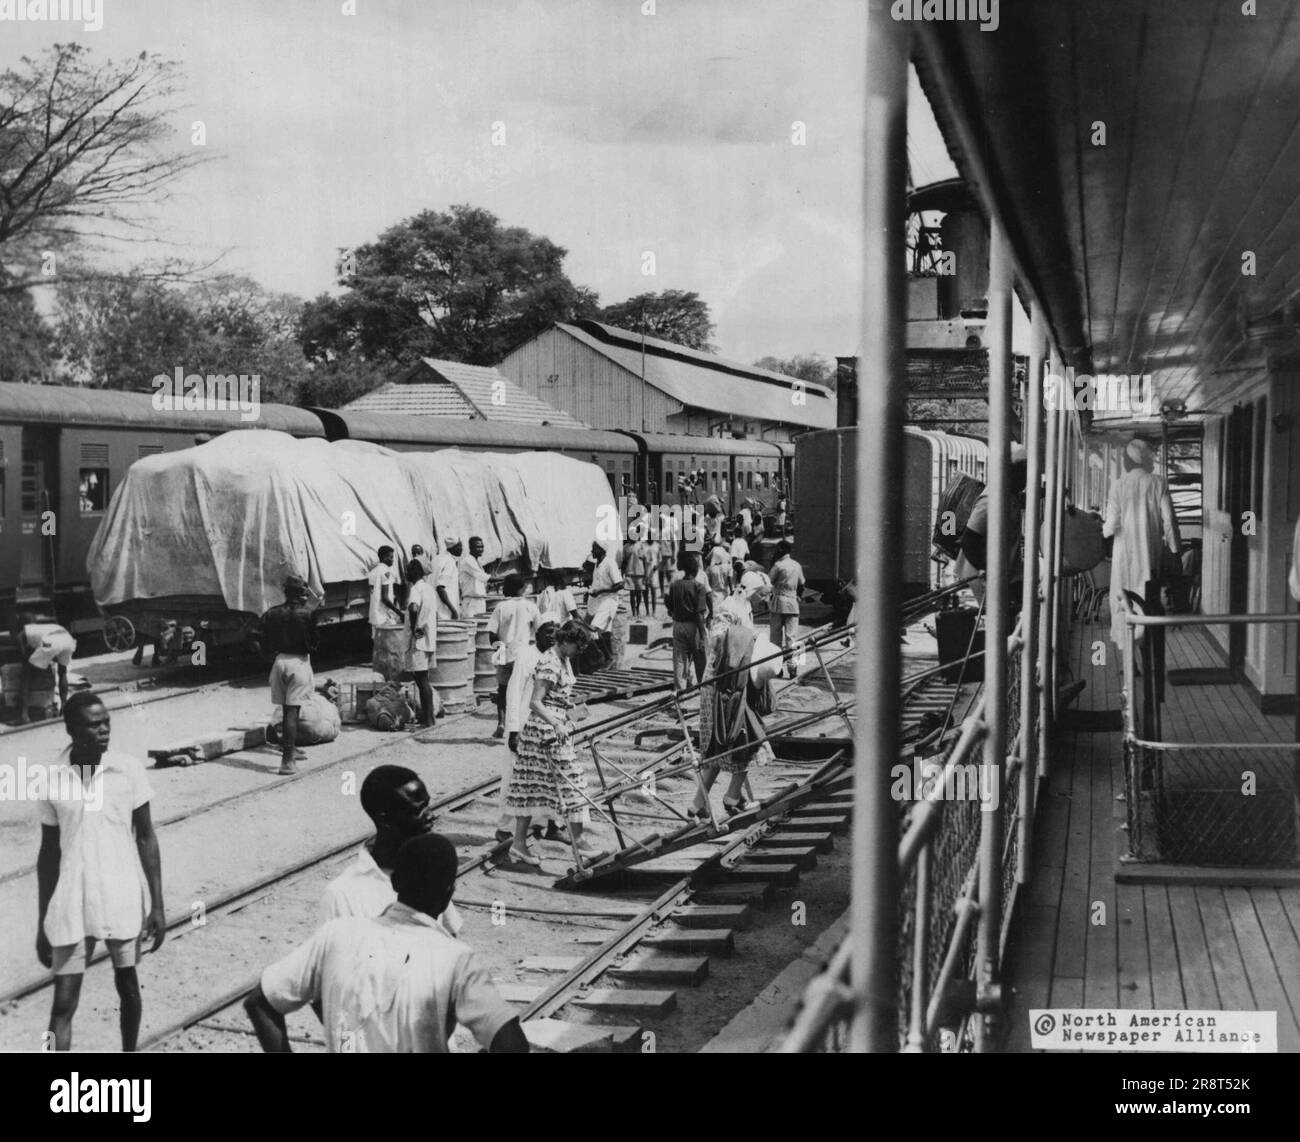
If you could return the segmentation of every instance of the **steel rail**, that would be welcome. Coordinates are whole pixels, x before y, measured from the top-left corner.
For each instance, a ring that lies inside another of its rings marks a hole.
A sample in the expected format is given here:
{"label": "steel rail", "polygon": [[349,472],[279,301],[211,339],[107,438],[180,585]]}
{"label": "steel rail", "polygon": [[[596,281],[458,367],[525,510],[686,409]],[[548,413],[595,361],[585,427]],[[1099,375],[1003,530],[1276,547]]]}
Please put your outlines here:
{"label": "steel rail", "polygon": [[799,784],[781,791],[765,801],[759,815],[743,831],[716,852],[703,859],[697,867],[670,887],[604,944],[593,950],[576,966],[557,980],[526,1008],[520,1017],[521,1022],[551,1016],[571,1001],[575,994],[589,986],[606,971],[612,962],[638,944],[648,929],[667,919],[685,897],[695,888],[701,877],[722,865],[725,860],[742,849],[750,847],[769,830],[771,819],[783,816],[799,802],[820,788],[833,763],[829,762]]}
{"label": "steel rail", "polygon": [[[235,905],[243,906],[280,882],[357,847],[373,836],[374,830],[372,826],[360,833],[351,833],[345,842],[336,842],[261,879],[217,895],[210,904],[204,903],[205,916],[232,910]],[[451,811],[483,795],[499,784],[501,779],[497,775],[431,802],[431,808],[437,811]],[[0,1005],[25,998],[53,984],[54,977],[46,972],[38,979],[32,979],[0,995]],[[166,931],[171,932],[191,925],[191,916],[186,912],[167,924]],[[107,958],[107,952],[101,949],[88,963],[97,963]]]}

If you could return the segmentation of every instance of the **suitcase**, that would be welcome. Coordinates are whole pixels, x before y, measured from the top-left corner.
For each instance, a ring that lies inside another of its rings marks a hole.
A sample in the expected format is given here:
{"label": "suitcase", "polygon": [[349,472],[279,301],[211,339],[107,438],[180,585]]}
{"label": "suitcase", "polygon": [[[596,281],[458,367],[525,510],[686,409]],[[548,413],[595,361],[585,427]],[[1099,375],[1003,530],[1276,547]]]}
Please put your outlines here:
{"label": "suitcase", "polygon": [[[965,670],[961,661],[968,651],[972,653],[984,650],[984,630],[975,631],[977,611],[971,607],[941,611],[936,614],[936,636],[940,663],[954,663],[942,675],[943,681],[950,683],[983,681],[983,656],[965,664]],[[974,644],[970,643],[974,631]]]}

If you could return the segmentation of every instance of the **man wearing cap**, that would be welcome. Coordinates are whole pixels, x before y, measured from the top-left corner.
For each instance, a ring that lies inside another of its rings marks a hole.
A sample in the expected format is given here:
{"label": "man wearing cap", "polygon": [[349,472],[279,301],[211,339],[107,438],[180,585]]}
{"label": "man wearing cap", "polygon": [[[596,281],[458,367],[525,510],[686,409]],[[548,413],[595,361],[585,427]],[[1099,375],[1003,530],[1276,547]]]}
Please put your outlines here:
{"label": "man wearing cap", "polygon": [[461,1023],[492,1053],[526,1053],[529,1048],[517,1014],[499,994],[488,971],[469,946],[454,938],[440,918],[451,902],[458,864],[456,850],[445,837],[429,832],[406,841],[397,852],[391,882],[398,899],[376,918],[346,917],[329,921],[301,946],[263,972],[258,986],[245,998],[245,1008],[264,1051],[286,1053],[291,1049],[284,1015],[319,1000],[327,1047],[330,1052],[447,1053],[454,1026]]}
{"label": "man wearing cap", "polygon": [[443,552],[433,557],[430,579],[438,598],[437,617],[438,621],[458,621],[460,617],[459,558],[462,553],[462,546],[459,538],[449,537],[445,541]]}
{"label": "man wearing cap", "polygon": [[[1181,538],[1169,490],[1163,478],[1155,474],[1155,453],[1145,440],[1135,437],[1123,455],[1124,474],[1110,486],[1102,535],[1114,538],[1110,581],[1111,639],[1121,649],[1126,638],[1121,604],[1126,590],[1144,599],[1146,614],[1164,614],[1160,593],[1161,552],[1166,548],[1175,555],[1181,554]],[[1153,627],[1146,632],[1153,677],[1150,682],[1156,703],[1163,700],[1163,630]]]}
{"label": "man wearing cap", "polygon": [[484,541],[478,536],[471,536],[468,543],[469,552],[458,560],[459,593],[461,604],[460,610],[465,619],[471,621],[481,614],[486,613],[486,598],[489,575],[482,567],[481,558],[485,550]]}
{"label": "man wearing cap", "polygon": [[11,633],[15,644],[23,659],[18,710],[18,724],[28,723],[30,716],[29,705],[32,694],[52,693],[54,686],[54,673],[56,667],[60,709],[66,706],[68,694],[67,670],[76,648],[76,643],[72,635],[56,622],[39,623],[32,613],[22,613],[15,616]]}
{"label": "man wearing cap", "polygon": [[624,581],[616,560],[600,542],[592,542],[591,558],[595,565],[588,597],[588,621],[596,631],[607,631],[612,629],[618,609],[620,596]]}
{"label": "man wearing cap", "polygon": [[395,552],[391,545],[382,545],[377,552],[378,562],[368,575],[370,589],[369,616],[373,645],[372,668],[387,681],[396,681],[405,669],[406,641],[405,637],[406,617],[397,601],[397,575],[394,569]]}
{"label": "man wearing cap", "polygon": [[301,577],[290,574],[283,583],[285,601],[269,610],[262,618],[262,642],[264,653],[274,656],[270,677],[272,703],[282,705],[282,757],[279,775],[292,775],[296,770],[295,761],[301,754],[295,749],[300,707],[311,700],[314,692],[314,679],[310,656],[318,647],[314,612],[307,604],[307,585]]}

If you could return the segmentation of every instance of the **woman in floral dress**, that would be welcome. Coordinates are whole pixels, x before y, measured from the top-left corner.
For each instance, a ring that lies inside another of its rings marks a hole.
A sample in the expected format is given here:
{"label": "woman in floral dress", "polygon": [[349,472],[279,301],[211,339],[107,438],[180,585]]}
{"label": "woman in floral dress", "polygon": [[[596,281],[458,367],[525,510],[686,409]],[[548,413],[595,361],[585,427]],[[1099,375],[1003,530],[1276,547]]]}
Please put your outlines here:
{"label": "woman in floral dress", "polygon": [[582,839],[586,777],[571,740],[576,728],[567,713],[573,706],[574,673],[570,662],[588,647],[591,638],[585,627],[571,620],[561,627],[554,647],[544,653],[535,668],[529,716],[519,738],[517,759],[505,796],[505,807],[515,813],[515,835],[509,857],[521,863],[540,868],[541,863],[528,846],[527,837],[533,811],[546,809],[567,819],[571,836],[578,851],[588,855],[594,850]]}

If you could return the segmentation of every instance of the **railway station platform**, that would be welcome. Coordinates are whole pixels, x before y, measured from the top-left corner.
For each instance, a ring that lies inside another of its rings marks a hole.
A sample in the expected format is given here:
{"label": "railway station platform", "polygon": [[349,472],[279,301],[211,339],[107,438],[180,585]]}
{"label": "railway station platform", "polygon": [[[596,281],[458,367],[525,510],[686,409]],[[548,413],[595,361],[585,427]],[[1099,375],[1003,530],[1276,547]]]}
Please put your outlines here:
{"label": "railway station platform", "polygon": [[[1278,1050],[1300,1051],[1300,869],[1216,872],[1190,868],[1167,872],[1160,883],[1132,883],[1137,866],[1120,860],[1128,851],[1122,735],[1120,728],[1122,658],[1108,639],[1108,617],[1103,621],[1072,626],[1069,661],[1075,679],[1088,683],[1075,706],[1061,719],[1048,780],[1040,786],[1032,879],[1025,888],[1011,937],[1005,977],[1008,988],[1003,1050],[1030,1051],[1029,1010],[1050,1007],[1277,1011]],[[1242,684],[1167,685],[1163,715],[1165,740],[1293,743],[1294,719],[1289,715],[1264,716]],[[1221,667],[1222,654],[1199,627],[1168,629],[1167,670]],[[1091,664],[1096,642],[1105,644],[1106,665]]]}

